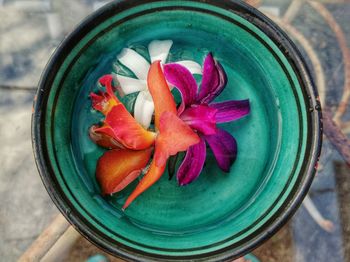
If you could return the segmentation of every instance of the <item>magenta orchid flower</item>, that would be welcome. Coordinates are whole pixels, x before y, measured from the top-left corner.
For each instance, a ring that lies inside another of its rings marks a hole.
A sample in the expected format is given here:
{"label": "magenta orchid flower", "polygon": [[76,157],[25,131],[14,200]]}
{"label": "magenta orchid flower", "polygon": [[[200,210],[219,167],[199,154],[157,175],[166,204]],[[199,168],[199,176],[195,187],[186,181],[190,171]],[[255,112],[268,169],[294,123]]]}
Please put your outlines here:
{"label": "magenta orchid flower", "polygon": [[229,172],[231,166],[236,159],[237,151],[237,143],[234,137],[226,131],[217,127],[217,124],[229,122],[236,120],[250,113],[250,107],[249,100],[233,100],[221,102],[212,102],[224,89],[227,83],[227,77],[225,72],[220,63],[215,60],[211,54],[208,54],[204,61],[202,82],[199,89],[195,79],[189,70],[183,66],[179,64],[172,63],[164,65],[164,74],[168,82],[180,91],[182,98],[182,102],[178,109],[178,114],[181,119],[197,132],[200,138],[200,142],[190,147],[187,151],[184,159],[177,172],[177,180],[180,185],[186,185],[194,181],[200,174],[203,168],[206,157],[206,142],[212,150],[219,168],[225,172]]}

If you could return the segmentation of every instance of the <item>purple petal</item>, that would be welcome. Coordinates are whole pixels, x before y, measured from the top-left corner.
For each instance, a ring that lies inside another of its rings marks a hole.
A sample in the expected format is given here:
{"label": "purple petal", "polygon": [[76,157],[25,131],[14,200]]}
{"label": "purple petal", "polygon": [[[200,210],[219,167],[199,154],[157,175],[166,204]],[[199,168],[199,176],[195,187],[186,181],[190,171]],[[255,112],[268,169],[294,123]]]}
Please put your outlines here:
{"label": "purple petal", "polygon": [[248,98],[247,100],[229,101],[214,103],[210,104],[210,107],[212,107],[218,110],[217,114],[216,115],[216,119],[217,123],[223,123],[233,121],[238,119],[249,114],[250,110],[250,104]]}
{"label": "purple petal", "polygon": [[209,135],[216,134],[217,130],[216,123],[216,114],[218,110],[214,108],[212,108],[206,105],[193,105],[190,107],[185,109],[185,110],[180,116],[181,119],[191,127],[191,128],[196,130],[205,135]]}
{"label": "purple petal", "polygon": [[182,103],[179,109],[179,114],[182,113],[186,106],[193,104],[196,98],[197,92],[198,87],[195,79],[189,70],[185,67],[179,64],[172,63],[164,65],[164,74],[166,79],[170,84],[174,86],[180,91],[182,98]]}
{"label": "purple petal", "polygon": [[179,185],[183,186],[188,184],[194,181],[200,174],[203,168],[206,157],[206,145],[204,139],[201,138],[201,141],[197,144],[192,146],[187,150],[186,155],[178,170],[177,174],[177,178]]}
{"label": "purple petal", "polygon": [[200,90],[197,101],[201,103],[209,103],[215,99],[224,89],[227,83],[227,76],[225,72],[220,63],[215,60],[210,52],[205,59],[203,67],[203,76]]}
{"label": "purple petal", "polygon": [[218,165],[223,171],[228,172],[229,172],[231,166],[235,160],[236,159],[237,151],[237,145],[236,141],[232,136],[232,135],[225,131],[221,129],[217,129],[217,134],[204,137],[207,142],[211,148],[213,152],[216,159]]}

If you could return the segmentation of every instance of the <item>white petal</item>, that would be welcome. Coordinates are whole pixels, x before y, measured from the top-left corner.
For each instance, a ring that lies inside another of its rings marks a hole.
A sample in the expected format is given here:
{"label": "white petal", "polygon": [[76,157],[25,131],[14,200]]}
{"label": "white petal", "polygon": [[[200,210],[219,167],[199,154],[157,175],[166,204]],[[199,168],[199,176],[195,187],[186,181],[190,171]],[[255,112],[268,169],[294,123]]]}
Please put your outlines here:
{"label": "white petal", "polygon": [[164,41],[157,40],[153,40],[148,46],[148,48],[152,63],[155,61],[160,60],[161,60],[161,63],[165,63],[165,62],[167,58],[171,47],[173,43],[173,41],[171,40],[162,40]]}
{"label": "white petal", "polygon": [[135,74],[137,78],[144,80],[148,79],[147,78],[148,72],[150,65],[146,59],[135,51],[131,49],[127,48],[124,48],[121,52],[117,57],[117,58],[123,65],[127,67]]}
{"label": "white petal", "polygon": [[134,111],[134,116],[137,122],[140,123],[143,127],[147,129],[150,125],[152,118],[154,110],[154,105],[153,100],[149,92],[150,91],[141,91],[137,97],[135,102]]}
{"label": "white petal", "polygon": [[113,74],[118,81],[123,92],[126,95],[137,92],[145,90],[147,90],[147,81],[145,80],[141,80],[129,77],[124,76],[117,74]]}
{"label": "white petal", "polygon": [[181,65],[185,67],[193,74],[202,74],[202,70],[201,65],[194,61],[190,60],[182,60],[184,61],[180,61],[174,62]]}

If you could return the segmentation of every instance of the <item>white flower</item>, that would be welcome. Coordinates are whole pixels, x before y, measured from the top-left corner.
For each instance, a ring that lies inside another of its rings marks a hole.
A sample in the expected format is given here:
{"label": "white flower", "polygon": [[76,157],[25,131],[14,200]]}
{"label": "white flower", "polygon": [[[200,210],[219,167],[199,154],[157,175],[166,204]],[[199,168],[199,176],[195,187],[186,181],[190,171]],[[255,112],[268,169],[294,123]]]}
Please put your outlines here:
{"label": "white flower", "polygon": [[[129,48],[124,48],[117,57],[120,63],[124,65],[134,73],[137,78],[134,78],[121,75],[117,73],[115,76],[119,83],[122,90],[126,95],[132,93],[139,92],[134,105],[134,116],[137,122],[139,122],[146,130],[150,125],[154,110],[154,106],[152,98],[148,90],[147,81],[147,77],[150,66],[150,63],[142,56],[135,51]],[[173,42],[172,40],[165,40],[163,41],[155,40],[149,43],[148,48],[149,54],[152,62],[160,60],[163,65],[167,58]],[[189,60],[175,62],[188,68],[192,74],[202,74],[201,66],[196,62]]]}

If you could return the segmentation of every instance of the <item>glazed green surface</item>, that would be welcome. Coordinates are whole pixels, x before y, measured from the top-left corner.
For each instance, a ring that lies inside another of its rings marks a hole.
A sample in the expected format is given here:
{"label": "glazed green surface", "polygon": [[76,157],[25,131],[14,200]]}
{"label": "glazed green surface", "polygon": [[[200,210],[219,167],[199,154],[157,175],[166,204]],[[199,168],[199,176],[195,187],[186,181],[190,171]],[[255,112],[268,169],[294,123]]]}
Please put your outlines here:
{"label": "glazed green surface", "polygon": [[[301,162],[304,156],[307,130],[306,121],[306,110],[299,84],[293,71],[277,47],[261,32],[251,24],[233,13],[210,7],[210,11],[227,17],[232,21],[198,10],[178,10],[173,7],[169,11],[165,6],[180,5],[189,5],[203,10],[207,8],[207,4],[171,1],[137,7],[116,15],[94,29],[74,48],[57,75],[53,84],[47,108],[46,129],[47,143],[51,161],[59,183],[68,198],[74,206],[95,228],[124,245],[155,254],[176,255],[189,255],[205,253],[231,245],[254,233],[278,210],[298,179]],[[97,159],[103,154],[104,150],[95,145],[88,137],[88,128],[104,117],[91,109],[90,92],[97,90],[97,78],[112,71],[117,55],[123,47],[134,47],[146,55],[148,42],[155,39],[172,39],[174,43],[168,61],[191,59],[201,63],[209,51],[221,62],[228,75],[228,85],[216,101],[249,98],[251,103],[251,114],[243,119],[221,126],[234,136],[238,143],[238,156],[228,175],[220,171],[210,150],[204,170],[198,180],[186,187],[179,187],[174,179],[170,182],[166,173],[161,180],[137,199],[125,212],[121,212],[121,206],[136,184],[132,184],[119,194],[102,199],[94,174]],[[150,10],[161,5],[165,10],[128,17],[142,10]]]}

